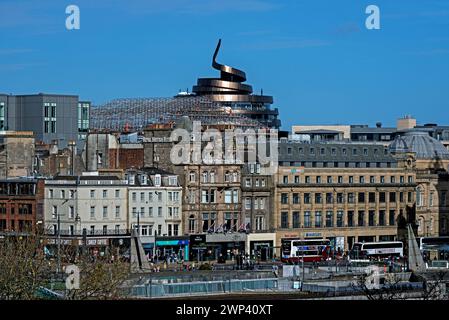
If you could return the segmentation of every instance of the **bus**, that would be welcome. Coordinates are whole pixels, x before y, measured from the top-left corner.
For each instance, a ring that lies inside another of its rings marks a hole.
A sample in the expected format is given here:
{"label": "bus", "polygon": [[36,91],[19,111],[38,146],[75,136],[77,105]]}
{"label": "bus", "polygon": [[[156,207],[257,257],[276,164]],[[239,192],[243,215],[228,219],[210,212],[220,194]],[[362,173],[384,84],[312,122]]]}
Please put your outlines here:
{"label": "bus", "polygon": [[368,259],[372,257],[387,257],[392,256],[399,257],[403,257],[403,243],[399,241],[394,241],[390,242],[370,242],[362,243],[358,242],[354,243],[351,251],[350,252],[350,260],[359,260]]}
{"label": "bus", "polygon": [[420,250],[423,254],[426,260],[433,258],[442,259],[447,259],[449,251],[449,236],[444,236],[442,237],[422,237],[417,239],[419,244]]}
{"label": "bus", "polygon": [[281,239],[281,261],[285,263],[296,263],[301,262],[304,257],[304,262],[317,262],[325,260],[329,257],[331,249],[330,246],[330,240],[326,239],[309,239],[291,238],[286,239]]}

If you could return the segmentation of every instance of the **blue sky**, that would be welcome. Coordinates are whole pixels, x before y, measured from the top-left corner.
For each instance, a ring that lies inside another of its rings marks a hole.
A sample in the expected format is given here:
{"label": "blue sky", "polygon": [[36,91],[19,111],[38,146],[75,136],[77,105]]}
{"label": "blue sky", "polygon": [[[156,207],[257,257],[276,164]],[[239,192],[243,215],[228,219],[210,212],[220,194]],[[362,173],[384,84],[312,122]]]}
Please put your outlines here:
{"label": "blue sky", "polygon": [[[273,95],[285,129],[289,129],[292,124],[321,124],[364,123],[373,125],[380,120],[385,126],[394,125],[397,118],[406,114],[414,115],[420,124],[431,123],[449,124],[449,1],[439,0],[341,0],[292,1],[250,0],[130,0],[126,1],[112,0],[52,0],[0,0],[0,92],[17,94],[41,92],[75,94],[99,104],[115,98],[132,97],[158,97],[173,96],[181,89],[191,88],[199,77],[217,76],[210,63],[218,38],[223,38],[218,61],[244,70],[255,91]],[[380,7],[381,13],[381,30],[365,29],[365,8],[372,3]],[[81,29],[69,31],[65,27],[66,5],[77,4],[81,12]]]}

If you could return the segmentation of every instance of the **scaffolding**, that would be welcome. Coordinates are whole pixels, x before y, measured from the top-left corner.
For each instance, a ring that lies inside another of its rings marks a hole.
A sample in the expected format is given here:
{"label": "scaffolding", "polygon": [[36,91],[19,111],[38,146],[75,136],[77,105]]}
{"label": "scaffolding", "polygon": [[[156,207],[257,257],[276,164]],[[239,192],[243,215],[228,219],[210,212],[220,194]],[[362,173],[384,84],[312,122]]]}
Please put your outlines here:
{"label": "scaffolding", "polygon": [[165,124],[176,122],[183,117],[187,116],[192,121],[201,121],[202,125],[230,125],[241,128],[264,128],[265,126],[256,120],[247,117],[233,112],[232,108],[224,106],[205,97],[193,96],[182,96],[184,97],[162,98],[138,98],[116,99],[99,106],[93,106],[91,109],[91,130],[96,131],[122,131],[125,127],[131,131],[140,131],[149,125],[158,123]]}

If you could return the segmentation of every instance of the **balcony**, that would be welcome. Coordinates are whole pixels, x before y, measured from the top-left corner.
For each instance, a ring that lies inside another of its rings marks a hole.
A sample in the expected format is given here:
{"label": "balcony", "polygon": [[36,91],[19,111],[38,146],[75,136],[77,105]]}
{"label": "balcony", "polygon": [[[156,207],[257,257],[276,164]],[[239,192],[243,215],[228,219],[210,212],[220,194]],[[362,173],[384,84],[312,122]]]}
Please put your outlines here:
{"label": "balcony", "polygon": [[[86,230],[86,234],[88,237],[91,236],[129,236],[131,233],[131,229],[109,229],[105,230],[101,229],[92,231],[93,230],[85,229]],[[60,236],[62,237],[73,236],[78,236],[82,237],[83,235],[83,230],[76,230],[72,232],[70,231],[72,230],[60,230]],[[58,236],[57,231],[55,232],[51,231],[47,231],[46,234],[52,236]]]}

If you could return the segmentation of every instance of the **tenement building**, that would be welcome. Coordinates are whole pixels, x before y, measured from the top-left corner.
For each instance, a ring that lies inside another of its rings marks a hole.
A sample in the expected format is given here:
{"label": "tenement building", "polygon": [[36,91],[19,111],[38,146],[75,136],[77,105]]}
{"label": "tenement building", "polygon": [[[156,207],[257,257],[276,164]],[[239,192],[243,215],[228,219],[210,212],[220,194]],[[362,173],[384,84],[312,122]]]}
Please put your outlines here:
{"label": "tenement building", "polygon": [[39,179],[20,178],[22,179],[14,179],[0,180],[0,234],[20,232],[28,232],[35,231],[37,225],[42,225],[43,219],[43,199],[44,181]]}
{"label": "tenement building", "polygon": [[276,186],[274,220],[277,236],[277,245],[279,246],[282,238],[296,237],[305,238],[329,238],[336,250],[349,251],[355,241],[384,241],[397,239],[397,221],[414,207],[416,180],[414,170],[398,166],[398,161],[390,155],[387,148],[382,145],[349,143],[302,143],[290,141],[281,141],[279,148],[279,169],[275,179]]}
{"label": "tenement building", "polygon": [[62,234],[68,236],[79,236],[83,234],[83,230],[88,235],[98,235],[106,237],[111,235],[120,234],[127,234],[128,225],[129,225],[127,213],[127,181],[122,180],[115,176],[101,176],[93,172],[80,176],[57,176],[50,180],[45,180],[45,225],[50,234]]}

